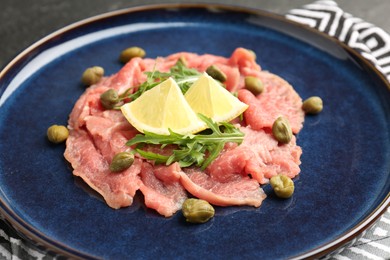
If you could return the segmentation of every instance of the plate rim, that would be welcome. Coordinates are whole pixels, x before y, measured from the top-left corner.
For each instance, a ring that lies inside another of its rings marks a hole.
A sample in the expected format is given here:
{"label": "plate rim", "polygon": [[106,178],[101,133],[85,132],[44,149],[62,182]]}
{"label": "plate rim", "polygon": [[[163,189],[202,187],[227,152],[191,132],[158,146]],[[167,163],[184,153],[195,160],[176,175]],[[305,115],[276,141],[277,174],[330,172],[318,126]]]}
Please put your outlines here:
{"label": "plate rim", "polygon": [[[61,35],[72,31],[84,26],[115,17],[143,11],[163,10],[176,9],[181,10],[185,9],[222,10],[231,12],[251,14],[256,16],[265,17],[287,23],[321,37],[334,42],[356,58],[371,70],[390,91],[390,83],[386,78],[371,62],[366,59],[356,50],[349,46],[345,43],[327,34],[316,29],[286,18],[282,15],[259,9],[237,5],[223,4],[199,3],[162,3],[158,4],[140,5],[106,12],[80,20],[65,26],[51,33],[32,44],[23,50],[8,62],[0,71],[0,80],[4,78],[11,70],[15,66],[27,58],[29,54],[43,46],[55,38]],[[44,246],[47,250],[69,257],[80,257],[92,259],[97,257],[68,246],[51,238],[29,224],[9,207],[10,206],[0,197],[0,212],[3,216],[22,237],[26,237],[32,244]],[[384,200],[374,209],[370,213],[367,217],[333,240],[301,254],[295,256],[291,259],[315,259],[332,253],[351,243],[362,235],[377,222],[390,206],[390,193],[389,191]]]}

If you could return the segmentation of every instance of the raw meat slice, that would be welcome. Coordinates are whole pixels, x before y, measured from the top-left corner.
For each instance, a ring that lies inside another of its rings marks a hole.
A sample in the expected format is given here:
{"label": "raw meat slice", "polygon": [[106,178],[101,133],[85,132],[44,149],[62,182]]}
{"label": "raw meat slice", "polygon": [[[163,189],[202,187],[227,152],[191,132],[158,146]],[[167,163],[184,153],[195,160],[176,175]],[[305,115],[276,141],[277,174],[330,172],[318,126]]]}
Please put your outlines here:
{"label": "raw meat slice", "polygon": [[128,206],[132,204],[135,193],[139,188],[141,184],[141,181],[138,175],[141,169],[142,162],[140,159],[136,159],[131,167],[124,171],[119,173],[111,173],[108,167],[108,163],[94,145],[93,141],[85,130],[78,129],[78,131],[72,130],[66,142],[67,146],[64,155],[66,159],[70,162],[73,168],[73,173],[75,176],[79,176],[91,187],[102,195],[108,205],[115,209]]}
{"label": "raw meat slice", "polygon": [[167,167],[165,165],[153,166],[149,163],[145,162],[142,165],[141,175],[142,183],[140,188],[145,198],[145,202],[146,206],[155,210],[166,217],[172,216],[176,211],[180,210],[184,201],[187,197],[187,193],[180,183],[180,167],[177,162]]}
{"label": "raw meat slice", "polygon": [[[132,138],[139,132],[131,126],[121,115],[120,111],[114,110],[104,111],[103,116],[87,116],[85,119],[86,124],[86,128],[90,134],[93,140],[96,147],[108,162],[111,161],[115,154],[129,149],[126,145],[127,140]],[[104,115],[109,114],[109,117]]]}
{"label": "raw meat slice", "polygon": [[205,173],[197,170],[186,170],[186,172],[181,172],[181,182],[185,189],[193,195],[198,198],[205,200],[214,205],[222,206],[243,205],[247,205],[259,207],[266,196],[264,192],[260,187],[257,181],[246,176],[236,175],[235,179],[225,183],[219,182],[215,180]]}
{"label": "raw meat slice", "polygon": [[123,116],[120,111],[112,110],[105,110],[100,103],[100,96],[103,92],[112,87],[123,87],[119,82],[118,74],[110,77],[104,78],[97,84],[89,87],[76,103],[69,117],[68,124],[70,131],[66,144],[65,157],[71,164],[73,168],[73,174],[82,178],[90,186],[102,195],[105,200],[110,207],[115,208],[125,207],[131,205],[135,194],[142,184],[139,175],[141,169],[142,159],[136,159],[130,168],[119,173],[114,173],[110,172],[109,167],[112,158],[115,154],[129,149],[125,144],[127,140],[133,137],[137,132],[126,120]]}
{"label": "raw meat slice", "polygon": [[112,78],[105,78],[97,85],[92,86],[85,91],[77,101],[69,117],[68,124],[70,128],[76,130],[83,127],[85,124],[85,117],[91,115],[95,115],[100,114],[104,111],[100,103],[100,96],[103,92],[107,90]]}
{"label": "raw meat slice", "polygon": [[285,174],[292,178],[299,174],[300,156],[302,152],[300,147],[295,144],[295,135],[290,143],[281,145],[273,138],[272,134],[261,130],[256,131],[247,127],[241,127],[240,129],[245,135],[243,143],[239,146],[227,148],[208,166],[207,171],[213,179],[222,182],[229,182],[234,174],[239,174],[245,176],[249,175],[260,183],[263,184],[268,182],[269,178],[280,173]]}
{"label": "raw meat slice", "polygon": [[274,121],[281,115],[285,116],[289,121],[294,133],[298,133],[302,129],[304,118],[304,113],[302,109],[302,100],[289,83],[274,74],[267,72],[262,72],[258,75],[264,85],[264,90],[259,96],[254,96],[252,93],[245,89],[238,90],[238,97],[241,101],[249,105],[249,107],[244,113],[245,122],[253,129],[258,130],[265,128],[271,128]]}
{"label": "raw meat slice", "polygon": [[236,48],[229,59],[228,64],[231,66],[235,66],[239,67],[241,73],[244,68],[251,69],[258,71],[262,70],[261,69],[260,65],[256,63],[256,56],[250,51],[244,48]]}
{"label": "raw meat slice", "polygon": [[149,59],[133,58],[116,74],[113,77],[112,82],[109,87],[114,89],[121,93],[125,91],[129,88],[133,87],[135,91],[137,86],[144,82],[146,80],[146,76],[145,71],[152,71],[155,61]]}

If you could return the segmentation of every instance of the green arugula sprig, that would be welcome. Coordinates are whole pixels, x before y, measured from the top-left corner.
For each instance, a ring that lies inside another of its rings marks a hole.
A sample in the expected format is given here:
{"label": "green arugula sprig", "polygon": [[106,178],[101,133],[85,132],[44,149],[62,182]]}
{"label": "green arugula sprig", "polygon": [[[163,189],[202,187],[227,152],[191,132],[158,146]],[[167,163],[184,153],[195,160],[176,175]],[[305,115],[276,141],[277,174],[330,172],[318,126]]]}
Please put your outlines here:
{"label": "green arugula sprig", "polygon": [[147,78],[145,82],[138,86],[137,91],[131,93],[133,86],[120,95],[118,96],[121,101],[125,99],[130,99],[133,101],[143,94],[146,91],[154,87],[163,81],[171,77],[174,79],[180,88],[184,95],[193,82],[194,82],[200,77],[201,73],[195,69],[188,68],[183,60],[179,59],[174,66],[171,67],[169,72],[162,72],[155,70],[149,72],[145,72]]}
{"label": "green arugula sprig", "polygon": [[[170,134],[168,135],[161,135],[145,131],[144,135],[140,133],[126,143],[129,146],[137,144],[135,151],[144,158],[149,160],[153,160],[156,163],[169,165],[174,162],[179,162],[181,167],[188,167],[195,164],[203,170],[215,159],[217,158],[227,142],[232,142],[241,144],[244,138],[244,134],[240,130],[230,123],[222,123],[219,125],[209,118],[203,115],[199,114],[197,115],[206,123],[209,128],[199,134],[193,135],[182,135],[169,130]],[[173,150],[171,155],[164,155],[148,151],[142,150],[142,148],[145,144],[162,145],[159,147],[163,148],[169,145],[176,145],[177,149]]]}
{"label": "green arugula sprig", "polygon": [[181,59],[179,59],[176,64],[172,67],[171,66],[170,72],[167,78],[172,77],[177,83],[181,90],[184,95],[190,87],[202,74],[198,71],[196,69],[188,68],[185,63],[186,62]]}

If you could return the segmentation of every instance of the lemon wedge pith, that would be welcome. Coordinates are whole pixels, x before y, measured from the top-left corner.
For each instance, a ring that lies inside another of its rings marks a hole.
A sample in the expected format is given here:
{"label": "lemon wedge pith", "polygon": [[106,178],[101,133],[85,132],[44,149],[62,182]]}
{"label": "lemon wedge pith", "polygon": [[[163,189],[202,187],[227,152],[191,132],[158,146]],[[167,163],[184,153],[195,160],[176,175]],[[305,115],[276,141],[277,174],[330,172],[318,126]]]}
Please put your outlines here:
{"label": "lemon wedge pith", "polygon": [[169,135],[169,129],[176,133],[183,134],[189,134],[198,132],[206,128],[205,122],[198,118],[196,114],[190,107],[176,82],[171,78],[169,78],[151,89],[143,93],[139,98],[132,102],[124,104],[121,108],[122,113],[126,118],[138,131],[142,132],[146,131],[164,135]]}
{"label": "lemon wedge pith", "polygon": [[212,119],[216,122],[227,122],[237,117],[248,108],[248,105],[242,102],[226,89],[222,86],[206,73],[204,73],[188,90],[185,95],[185,98],[191,107],[193,111],[204,115]]}

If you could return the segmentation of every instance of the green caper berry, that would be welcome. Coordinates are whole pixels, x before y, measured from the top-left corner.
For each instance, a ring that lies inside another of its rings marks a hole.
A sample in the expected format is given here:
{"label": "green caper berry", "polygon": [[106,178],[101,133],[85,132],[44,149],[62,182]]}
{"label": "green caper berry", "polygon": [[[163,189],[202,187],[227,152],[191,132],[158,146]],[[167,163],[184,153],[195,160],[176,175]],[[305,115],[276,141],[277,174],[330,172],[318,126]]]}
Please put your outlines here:
{"label": "green caper berry", "polygon": [[100,101],[104,108],[109,109],[111,109],[120,101],[119,98],[117,91],[113,89],[110,89],[101,94],[100,99]]}
{"label": "green caper berry", "polygon": [[122,51],[119,58],[122,63],[126,63],[132,59],[138,57],[143,58],[146,54],[145,50],[139,47],[134,46],[126,49]]}
{"label": "green caper berry", "polygon": [[69,131],[65,126],[61,125],[51,125],[47,130],[47,136],[50,142],[58,144],[59,143],[63,142],[67,139],[69,135]]}
{"label": "green caper berry", "polygon": [[204,223],[208,221],[214,216],[215,212],[215,211],[212,205],[210,205],[207,201],[199,199],[189,198],[190,199],[186,199],[182,206],[182,212],[187,222],[194,223]]}
{"label": "green caper berry", "polygon": [[280,174],[274,176],[270,179],[270,183],[276,195],[281,198],[289,198],[293,195],[294,191],[294,182],[288,176]]}
{"label": "green caper berry", "polygon": [[104,70],[103,68],[98,66],[94,66],[94,67],[87,68],[84,72],[81,80],[84,85],[89,86],[95,84],[102,78],[104,74]]}
{"label": "green caper berry", "polygon": [[206,73],[213,78],[223,83],[224,82],[227,80],[227,76],[216,66],[215,65],[211,65],[206,69]]}
{"label": "green caper berry", "polygon": [[247,76],[246,78],[245,76],[245,88],[251,92],[256,96],[262,93],[264,89],[263,83],[261,80],[256,77],[251,76]]}
{"label": "green caper berry", "polygon": [[308,114],[317,114],[321,112],[323,108],[323,102],[321,98],[317,96],[312,96],[304,101],[302,105],[302,109]]}
{"label": "green caper berry", "polygon": [[291,141],[292,137],[292,130],[291,128],[288,120],[282,116],[279,116],[274,122],[272,127],[272,131],[273,135],[278,142],[283,143],[287,143]]}
{"label": "green caper berry", "polygon": [[120,172],[128,168],[133,164],[134,160],[134,156],[132,153],[128,152],[121,152],[119,153],[118,153],[114,156],[110,165],[109,168],[111,172]]}

